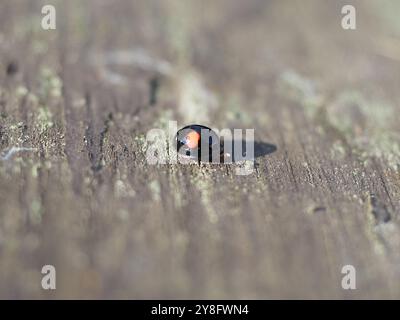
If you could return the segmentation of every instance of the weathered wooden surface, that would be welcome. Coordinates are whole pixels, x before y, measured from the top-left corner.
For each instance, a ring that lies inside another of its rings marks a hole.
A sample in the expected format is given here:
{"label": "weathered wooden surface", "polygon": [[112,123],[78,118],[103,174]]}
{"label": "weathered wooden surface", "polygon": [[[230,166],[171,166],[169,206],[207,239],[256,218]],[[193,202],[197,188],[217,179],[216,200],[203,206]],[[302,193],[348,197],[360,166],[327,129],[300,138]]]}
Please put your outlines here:
{"label": "weathered wooden surface", "polygon": [[[400,95],[400,7],[398,1],[350,1],[357,9],[357,31],[345,31],[340,27],[342,1],[179,1],[77,1],[45,1],[57,7],[57,31],[43,31],[40,26],[42,1],[4,0],[0,3],[0,160],[0,298],[400,298],[400,238],[398,216],[400,208],[400,129],[398,122]],[[257,142],[275,145],[277,150],[258,157],[255,174],[247,176],[235,175],[235,166],[150,166],[145,159],[145,134],[149,129],[163,126],[169,120],[178,120],[182,126],[193,122],[220,128],[255,128]],[[57,272],[57,290],[42,291],[40,269],[45,264],[55,265]],[[341,289],[341,267],[348,264],[354,265],[357,272],[357,290],[347,291]],[[28,150],[7,154],[13,147],[34,148]]]}

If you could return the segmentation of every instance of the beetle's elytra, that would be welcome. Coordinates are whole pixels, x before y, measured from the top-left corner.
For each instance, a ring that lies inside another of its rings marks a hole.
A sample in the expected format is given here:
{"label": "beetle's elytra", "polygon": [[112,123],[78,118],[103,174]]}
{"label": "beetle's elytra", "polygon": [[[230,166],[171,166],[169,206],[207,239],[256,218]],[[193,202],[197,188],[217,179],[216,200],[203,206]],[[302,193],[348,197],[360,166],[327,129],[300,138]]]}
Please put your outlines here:
{"label": "beetle's elytra", "polygon": [[178,130],[176,137],[177,147],[177,151],[179,156],[200,161],[212,161],[212,155],[214,154],[220,155],[220,143],[219,138],[215,132],[211,129],[207,127],[202,125],[193,124],[184,127]]}

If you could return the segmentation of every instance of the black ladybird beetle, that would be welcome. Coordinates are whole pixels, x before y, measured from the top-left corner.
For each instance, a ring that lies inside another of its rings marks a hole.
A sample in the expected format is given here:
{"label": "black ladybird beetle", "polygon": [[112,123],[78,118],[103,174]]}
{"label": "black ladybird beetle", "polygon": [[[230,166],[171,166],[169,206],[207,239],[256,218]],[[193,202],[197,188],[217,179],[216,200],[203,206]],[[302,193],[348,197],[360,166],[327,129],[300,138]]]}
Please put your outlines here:
{"label": "black ladybird beetle", "polygon": [[[215,132],[211,129],[207,127],[202,125],[193,124],[184,127],[178,131],[176,136],[177,148],[178,155],[185,158],[201,161],[211,161],[220,157],[221,152],[221,148],[219,138]],[[204,152],[204,148],[208,148],[208,158],[207,156],[207,152]],[[203,141],[208,138],[208,141]]]}

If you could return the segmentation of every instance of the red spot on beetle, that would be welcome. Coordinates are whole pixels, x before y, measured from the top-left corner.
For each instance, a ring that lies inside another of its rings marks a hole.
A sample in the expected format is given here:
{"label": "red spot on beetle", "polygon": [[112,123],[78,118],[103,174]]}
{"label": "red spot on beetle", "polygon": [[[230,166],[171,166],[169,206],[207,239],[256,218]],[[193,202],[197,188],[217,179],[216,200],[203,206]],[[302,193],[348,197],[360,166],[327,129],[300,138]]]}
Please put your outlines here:
{"label": "red spot on beetle", "polygon": [[193,149],[197,147],[199,143],[200,139],[200,135],[199,133],[195,131],[190,131],[186,136],[186,143],[185,143],[189,148]]}

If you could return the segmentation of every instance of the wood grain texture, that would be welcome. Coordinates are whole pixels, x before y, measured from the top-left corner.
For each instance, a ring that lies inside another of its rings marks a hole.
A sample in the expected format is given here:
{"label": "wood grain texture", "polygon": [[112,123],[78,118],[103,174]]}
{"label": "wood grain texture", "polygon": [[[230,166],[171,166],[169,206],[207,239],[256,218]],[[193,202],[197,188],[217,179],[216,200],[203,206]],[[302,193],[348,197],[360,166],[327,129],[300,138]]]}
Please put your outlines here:
{"label": "wood grain texture", "polygon": [[[152,1],[97,0],[45,1],[57,7],[57,31],[43,31],[40,26],[42,1],[31,0],[0,1],[0,183],[0,298],[258,298],[400,298],[400,239],[398,215],[400,208],[400,128],[398,122],[400,95],[400,33],[398,1],[349,1],[357,8],[357,30],[347,32],[341,28],[341,1],[272,1],[260,0]],[[162,128],[171,119],[183,126],[193,122],[217,128],[254,128],[257,142],[256,170],[249,176],[235,175],[236,165],[149,165],[146,161],[146,133],[153,128]],[[57,271],[57,290],[41,290],[41,269],[44,264],[53,264]],[[342,265],[354,265],[357,271],[357,290],[342,290]],[[263,153],[262,146],[275,146]]]}

